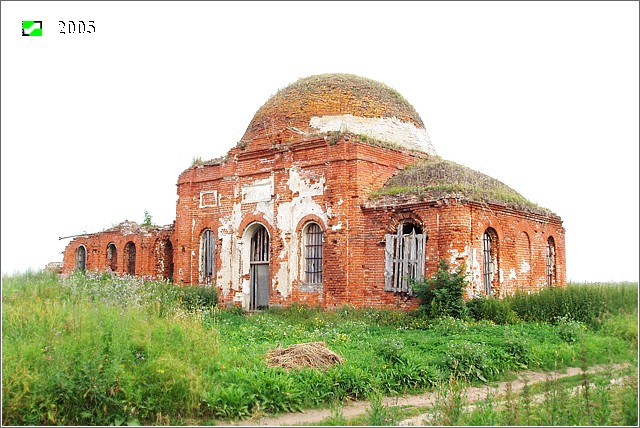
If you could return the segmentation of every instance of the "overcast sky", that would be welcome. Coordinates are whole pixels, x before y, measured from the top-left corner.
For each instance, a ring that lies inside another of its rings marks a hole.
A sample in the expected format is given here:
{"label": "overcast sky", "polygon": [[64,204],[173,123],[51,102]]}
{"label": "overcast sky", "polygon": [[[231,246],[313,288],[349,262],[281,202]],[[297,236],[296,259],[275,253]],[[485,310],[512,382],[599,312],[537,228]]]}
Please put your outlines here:
{"label": "overcast sky", "polygon": [[[352,73],[383,82],[400,92],[418,111],[440,156],[482,172],[507,184],[532,201],[562,216],[566,233],[567,279],[580,282],[638,280],[639,240],[639,2],[280,2],[72,2],[1,2],[1,273],[43,268],[49,261],[59,261],[69,240],[58,237],[104,230],[126,219],[142,222],[147,209],[156,224],[170,224],[175,218],[176,180],[196,156],[206,160],[223,155],[239,141],[256,111],[274,92],[302,77],[323,73]],[[94,33],[61,34],[61,21],[94,21]],[[43,20],[43,37],[22,37],[22,20]]]}

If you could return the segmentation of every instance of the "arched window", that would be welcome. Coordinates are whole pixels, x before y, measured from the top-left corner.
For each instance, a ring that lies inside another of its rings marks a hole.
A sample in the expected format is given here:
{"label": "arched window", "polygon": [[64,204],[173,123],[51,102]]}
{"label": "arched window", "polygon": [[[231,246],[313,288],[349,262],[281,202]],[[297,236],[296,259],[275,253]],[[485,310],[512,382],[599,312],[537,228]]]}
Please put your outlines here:
{"label": "arched window", "polygon": [[314,222],[310,222],[303,228],[303,282],[307,284],[318,284],[322,283],[322,254],[323,232],[319,225]]}
{"label": "arched window", "polygon": [[202,232],[200,243],[200,283],[205,284],[211,284],[213,281],[215,269],[214,270],[215,241],[213,233],[210,229],[207,229]]}
{"label": "arched window", "polygon": [[483,258],[483,278],[484,294],[488,296],[493,295],[493,289],[497,286],[498,278],[498,239],[496,231],[489,227],[484,233],[482,238]]}
{"label": "arched window", "polygon": [[109,244],[107,248],[107,266],[111,271],[115,272],[117,269],[117,249],[114,243],[109,243]]}
{"label": "arched window", "polygon": [[258,223],[248,229],[252,235],[251,238],[249,251],[250,269],[250,292],[249,309],[252,310],[268,308],[270,299],[270,238],[267,229],[262,225]]}
{"label": "arched window", "polygon": [[77,249],[76,252],[75,269],[81,271],[85,271],[86,269],[86,249],[84,245],[80,245]]}
{"label": "arched window", "polygon": [[549,237],[547,241],[546,248],[546,277],[547,279],[546,284],[548,288],[556,284],[557,279],[556,276],[556,262],[555,243],[553,237]]}
{"label": "arched window", "polygon": [[126,273],[131,275],[135,275],[136,263],[136,247],[133,242],[129,241],[125,246],[125,259]]}
{"label": "arched window", "polygon": [[421,227],[411,223],[405,223],[398,226],[395,234],[387,234],[385,238],[385,291],[413,293],[410,284],[411,280],[419,281],[423,279],[424,275],[425,257],[425,249],[427,237],[423,232]]}

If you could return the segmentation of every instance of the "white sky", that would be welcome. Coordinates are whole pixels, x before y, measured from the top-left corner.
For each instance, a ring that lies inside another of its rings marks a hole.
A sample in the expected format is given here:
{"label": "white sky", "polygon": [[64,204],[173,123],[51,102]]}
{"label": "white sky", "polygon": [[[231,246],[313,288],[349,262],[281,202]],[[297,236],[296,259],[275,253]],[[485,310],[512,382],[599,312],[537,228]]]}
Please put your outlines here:
{"label": "white sky", "polygon": [[[351,73],[381,81],[399,91],[418,111],[440,156],[496,177],[528,198],[562,216],[566,233],[567,279],[574,281],[638,281],[639,237],[639,2],[298,2],[269,3],[227,2],[3,2],[1,9],[1,273],[43,268],[49,261],[60,261],[68,240],[59,236],[101,231],[126,219],[142,222],[146,208],[158,225],[175,220],[176,180],[197,156],[208,159],[224,155],[241,137],[258,108],[279,89],[302,77],[323,73]],[[59,20],[95,21],[95,34],[60,34]],[[43,20],[43,37],[21,37],[21,20]]]}

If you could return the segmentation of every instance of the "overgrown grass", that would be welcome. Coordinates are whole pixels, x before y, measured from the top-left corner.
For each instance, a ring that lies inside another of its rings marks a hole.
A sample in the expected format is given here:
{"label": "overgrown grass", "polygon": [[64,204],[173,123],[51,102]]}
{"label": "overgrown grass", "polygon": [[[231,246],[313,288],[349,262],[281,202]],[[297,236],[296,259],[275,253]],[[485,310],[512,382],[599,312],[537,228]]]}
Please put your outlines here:
{"label": "overgrown grass", "polygon": [[[500,395],[490,394],[486,399],[473,403],[458,385],[451,385],[445,388],[444,399],[437,401],[436,405],[426,410],[423,422],[428,425],[485,426],[575,426],[579,425],[602,426],[638,426],[638,398],[637,367],[633,367],[633,373],[618,378],[613,372],[603,376],[583,374],[566,381],[550,378],[532,388],[526,385],[522,391],[514,393],[508,383],[506,393]],[[462,391],[454,396],[458,399],[450,399],[451,394],[456,391]]]}
{"label": "overgrown grass", "polygon": [[570,284],[565,287],[548,288],[532,294],[520,293],[502,299],[488,298],[478,298],[468,302],[469,311],[476,320],[485,319],[501,324],[510,323],[520,320],[528,322],[553,322],[574,321],[583,323],[595,328],[601,325],[607,315],[626,314],[637,313],[638,291],[638,283],[611,284],[603,283],[582,284]]}
{"label": "overgrown grass", "polygon": [[[455,372],[462,374],[471,382],[481,383],[504,379],[510,372],[526,369],[549,370],[570,365],[589,364],[626,361],[637,362],[637,332],[629,324],[637,320],[636,312],[620,311],[614,316],[601,315],[596,329],[588,323],[580,323],[576,341],[557,324],[535,321],[498,325],[488,320],[464,321],[453,318],[425,319],[417,314],[388,310],[358,309],[347,306],[330,312],[298,305],[248,314],[238,310],[223,310],[211,305],[215,298],[202,290],[190,291],[162,281],[92,273],[61,278],[50,273],[29,273],[2,278],[2,323],[3,424],[16,425],[60,424],[64,425],[177,424],[215,424],[218,419],[228,420],[328,405],[351,399],[371,398],[372,390],[385,396],[424,391],[439,386]],[[319,340],[346,359],[345,363],[325,370],[306,369],[289,371],[267,367],[264,354],[275,347]],[[395,416],[379,406],[371,411],[371,421],[388,422]],[[623,304],[616,298],[606,298],[617,305]]]}

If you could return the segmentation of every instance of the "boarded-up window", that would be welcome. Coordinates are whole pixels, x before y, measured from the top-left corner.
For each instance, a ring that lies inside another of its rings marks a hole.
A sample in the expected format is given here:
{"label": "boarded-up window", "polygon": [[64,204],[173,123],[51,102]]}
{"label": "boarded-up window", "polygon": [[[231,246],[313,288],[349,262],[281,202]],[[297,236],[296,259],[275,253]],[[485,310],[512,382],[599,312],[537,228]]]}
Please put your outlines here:
{"label": "boarded-up window", "polygon": [[107,248],[107,266],[111,271],[115,272],[117,269],[117,249],[114,243],[110,243]]}
{"label": "boarded-up window", "polygon": [[547,288],[556,284],[556,264],[555,243],[553,237],[549,237],[547,241],[546,250],[546,268]]}
{"label": "boarded-up window", "polygon": [[136,261],[136,247],[133,242],[129,241],[125,246],[125,259],[126,273],[131,275],[135,275]]}
{"label": "boarded-up window", "polygon": [[83,246],[85,245],[81,245],[77,248],[76,253],[76,262],[75,264],[76,270],[83,271],[87,270],[86,269],[86,248]]}
{"label": "boarded-up window", "polygon": [[483,253],[483,280],[484,294],[488,296],[493,295],[493,289],[498,285],[497,282],[499,277],[498,272],[498,241],[497,234],[494,229],[488,228],[483,235],[482,239]]}
{"label": "boarded-up window", "polygon": [[424,276],[426,236],[419,227],[408,223],[403,225],[399,225],[395,234],[387,234],[385,238],[385,291],[402,292],[413,294],[410,284],[411,280],[417,281],[422,280]]}
{"label": "boarded-up window", "polygon": [[215,241],[213,233],[210,229],[206,229],[201,235],[200,256],[200,283],[205,284],[211,284],[213,281],[215,268],[214,270]]}
{"label": "boarded-up window", "polygon": [[319,225],[315,223],[309,223],[304,229],[303,235],[304,237],[304,282],[308,284],[318,284],[322,283],[322,250],[323,232]]}

